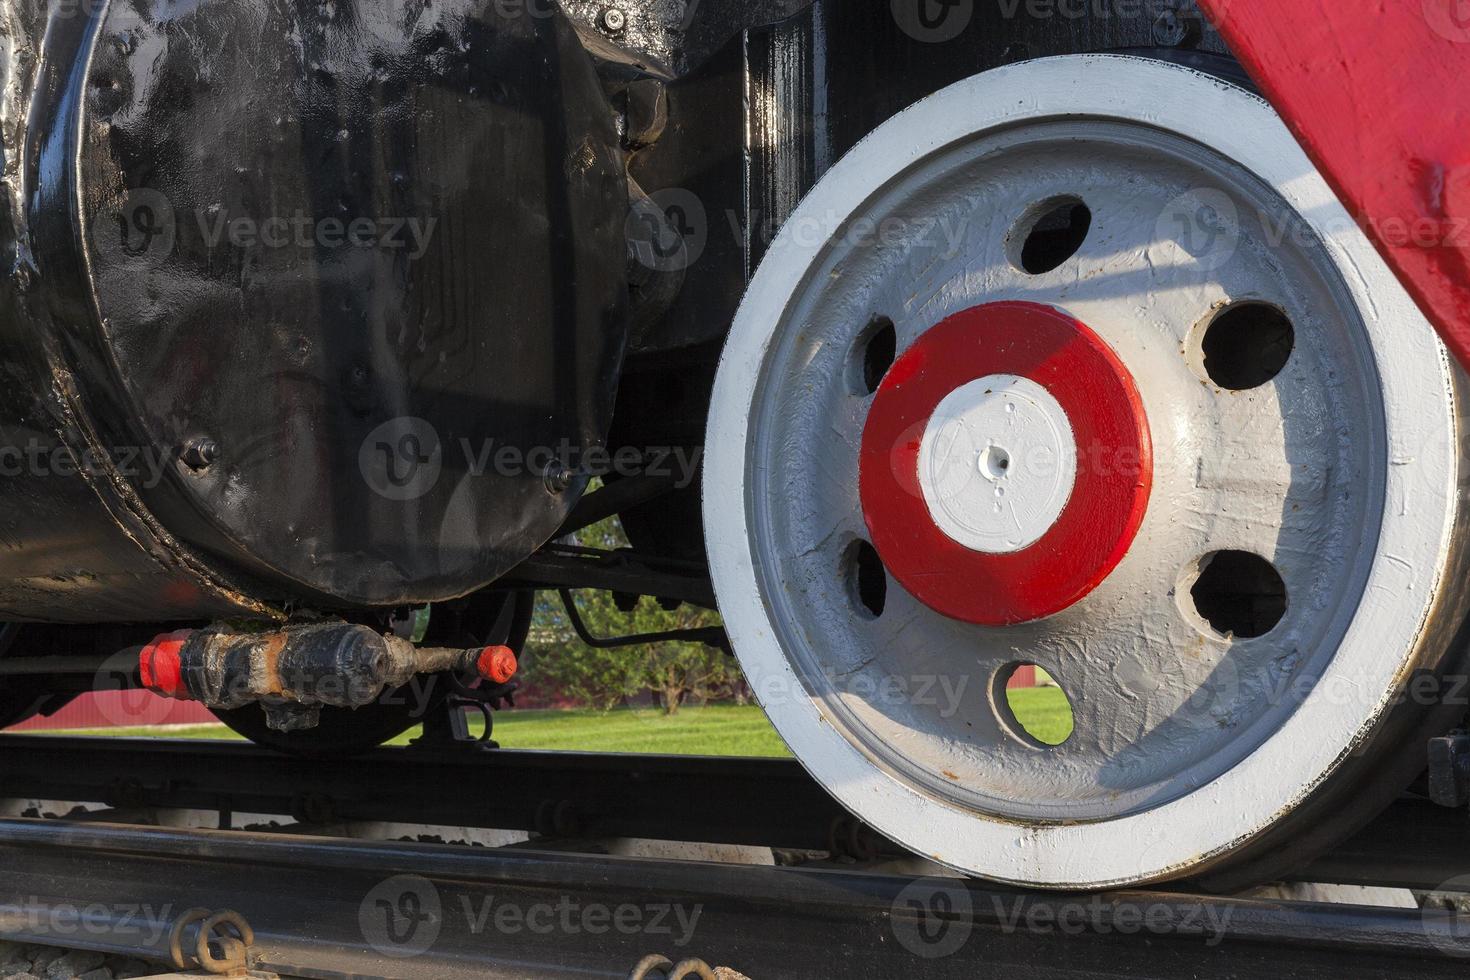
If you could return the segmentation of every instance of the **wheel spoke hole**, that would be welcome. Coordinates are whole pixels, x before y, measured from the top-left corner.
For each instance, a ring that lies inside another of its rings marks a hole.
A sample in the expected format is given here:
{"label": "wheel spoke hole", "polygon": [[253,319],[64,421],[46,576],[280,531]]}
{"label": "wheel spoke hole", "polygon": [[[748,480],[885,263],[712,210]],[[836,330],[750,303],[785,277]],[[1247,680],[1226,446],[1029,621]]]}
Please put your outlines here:
{"label": "wheel spoke hole", "polygon": [[1220,551],[1207,556],[1200,562],[1198,577],[1189,591],[1195,610],[1221,636],[1246,639],[1264,636],[1273,630],[1283,619],[1289,605],[1285,582],[1271,563],[1258,555],[1240,551]]}
{"label": "wheel spoke hole", "polygon": [[897,357],[897,338],[895,324],[886,316],[876,316],[859,336],[853,359],[853,388],[859,395],[868,396],[876,392]]}
{"label": "wheel spoke hole", "polygon": [[1039,665],[1017,661],[1001,669],[996,676],[993,700],[1002,722],[1015,737],[1036,747],[1052,748],[1067,743],[1075,729],[1074,714],[1070,699],[1060,684]]}
{"label": "wheel spoke hole", "polygon": [[1012,261],[1025,272],[1032,275],[1040,275],[1057,269],[1080,250],[1091,228],[1092,214],[1088,206],[1078,197],[1062,196],[1045,201],[1032,208],[1021,221],[1011,235],[1013,252]]}
{"label": "wheel spoke hole", "polygon": [[846,579],[851,597],[859,610],[874,619],[881,617],[886,607],[888,584],[887,572],[875,548],[867,541],[858,541],[849,548],[844,562]]}
{"label": "wheel spoke hole", "polygon": [[1219,387],[1229,390],[1249,390],[1269,383],[1284,369],[1294,350],[1295,333],[1291,320],[1284,311],[1268,303],[1243,301],[1224,308],[1209,321],[1202,338],[1203,368],[1209,379]]}

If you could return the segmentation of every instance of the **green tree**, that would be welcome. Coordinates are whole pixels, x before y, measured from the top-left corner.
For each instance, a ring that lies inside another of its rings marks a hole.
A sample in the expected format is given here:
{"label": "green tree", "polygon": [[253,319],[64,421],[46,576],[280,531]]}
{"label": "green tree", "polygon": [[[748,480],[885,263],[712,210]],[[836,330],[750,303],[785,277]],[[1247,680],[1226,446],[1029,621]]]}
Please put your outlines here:
{"label": "green tree", "polygon": [[[667,714],[676,714],[683,705],[718,700],[748,700],[748,693],[737,663],[724,652],[699,643],[671,642],[607,649],[591,648],[579,640],[556,593],[543,591],[538,597],[537,612],[527,651],[524,676],[529,683],[606,711],[649,693]],[[581,592],[575,594],[579,616],[594,637],[611,637],[647,634],[719,626],[718,614],[685,604],[669,611],[646,597],[629,613],[619,609],[611,593]],[[611,550],[628,546],[618,523],[610,520],[578,535],[579,545]]]}

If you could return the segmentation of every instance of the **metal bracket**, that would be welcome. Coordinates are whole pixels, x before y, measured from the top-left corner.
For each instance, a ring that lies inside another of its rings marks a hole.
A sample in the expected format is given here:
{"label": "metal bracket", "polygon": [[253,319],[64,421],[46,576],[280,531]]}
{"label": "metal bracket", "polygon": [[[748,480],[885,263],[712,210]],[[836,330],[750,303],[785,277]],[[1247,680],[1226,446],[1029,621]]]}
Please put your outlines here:
{"label": "metal bracket", "polygon": [[579,32],[588,51],[603,60],[627,65],[642,72],[667,79],[681,78],[697,69],[732,38],[746,30],[784,20],[810,7],[815,0],[610,0],[556,0]]}
{"label": "metal bracket", "polygon": [[[194,908],[182,914],[175,922],[169,935],[170,959],[177,970],[201,970],[210,975],[236,977],[252,977],[254,932],[241,914],[231,910],[213,912],[205,908]],[[194,941],[192,947],[187,946],[186,937],[192,928]]]}
{"label": "metal bracket", "polygon": [[600,590],[650,596],[687,602],[709,609],[715,608],[714,590],[705,570],[697,563],[640,554],[631,550],[607,551],[555,543],[547,546],[514,570],[499,586],[509,588]]}
{"label": "metal bracket", "polygon": [[1428,749],[1428,780],[1430,799],[1440,806],[1456,808],[1470,805],[1470,732],[1456,731],[1447,736],[1430,739]]}

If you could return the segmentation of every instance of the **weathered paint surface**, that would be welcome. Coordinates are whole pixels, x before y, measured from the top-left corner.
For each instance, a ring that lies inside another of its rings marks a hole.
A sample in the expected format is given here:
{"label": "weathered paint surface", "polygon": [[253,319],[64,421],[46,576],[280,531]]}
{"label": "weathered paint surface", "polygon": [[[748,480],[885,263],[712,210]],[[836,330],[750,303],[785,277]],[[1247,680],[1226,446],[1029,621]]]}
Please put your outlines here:
{"label": "weathered paint surface", "polygon": [[1346,3],[1323,0],[1199,0],[1313,160],[1462,363],[1470,364],[1470,86],[1470,9],[1460,0],[1386,0]]}
{"label": "weathered paint surface", "polygon": [[[1133,58],[1091,56],[1038,61],[990,72],[944,91],[887,123],[837,165],[797,210],[755,277],[723,358],[709,430],[705,514],[714,578],[729,632],[754,689],[793,751],[828,789],[868,823],[916,850],[975,874],[1037,886],[1080,888],[1165,879],[1240,852],[1331,784],[1345,757],[1381,726],[1405,675],[1440,655],[1422,641],[1445,611],[1438,602],[1455,522],[1458,470],[1449,364],[1431,329],[1264,101],[1201,73]],[[882,615],[865,617],[847,572],[855,539],[867,533],[856,491],[860,439],[869,404],[851,371],[856,343],[877,314],[894,321],[900,353],[937,322],[981,302],[1046,302],[1082,320],[1112,346],[1138,383],[1153,437],[1156,487],[1134,548],[1108,579],[1076,606],[1041,622],[994,630],[939,617],[892,581]],[[1295,603],[1269,639],[1239,641],[1214,633],[1187,604],[1192,562],[1223,546],[1271,557]],[[1210,384],[1200,337],[1219,308],[1237,300],[1269,301],[1291,314],[1297,348],[1279,381],[1241,392]],[[1059,751],[1018,743],[995,709],[996,680],[1016,661],[1039,664],[1071,697],[1077,731]],[[1093,208],[1093,229],[1074,262],[1032,277],[1015,268],[1007,238],[1031,204],[1076,194]],[[891,229],[876,245],[866,228]]]}
{"label": "weathered paint surface", "polygon": [[591,61],[563,14],[524,17],[483,2],[296,5],[239,1],[152,5],[0,0],[0,310],[0,456],[0,620],[73,622],[182,621],[234,617],[281,620],[292,603],[324,609],[406,605],[460,597],[497,580],[555,534],[587,483],[581,476],[548,493],[547,470],[606,441],[626,336],[626,176],[613,116]]}

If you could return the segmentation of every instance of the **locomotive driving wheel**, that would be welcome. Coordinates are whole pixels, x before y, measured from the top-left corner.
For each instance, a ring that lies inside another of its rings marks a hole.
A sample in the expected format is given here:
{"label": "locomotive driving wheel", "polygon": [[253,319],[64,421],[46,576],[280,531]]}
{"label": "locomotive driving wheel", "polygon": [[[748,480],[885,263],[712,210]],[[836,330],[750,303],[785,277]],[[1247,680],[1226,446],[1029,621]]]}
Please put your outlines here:
{"label": "locomotive driving wheel", "polygon": [[[1462,667],[1465,603],[1458,375],[1431,329],[1266,103],[1241,88],[1185,68],[1129,56],[1065,56],[1001,68],[953,86],[887,122],[833,169],[789,220],[753,281],[722,360],[708,436],[705,519],[714,577],[731,638],[758,698],[803,765],[858,817],[915,851],[970,874],[1038,888],[1095,888],[1202,875],[1266,877],[1367,820],[1423,767],[1424,739],[1455,722],[1435,680]],[[1032,666],[1059,684],[1072,718],[1070,735],[1039,737],[1011,707],[1006,688]]]}

